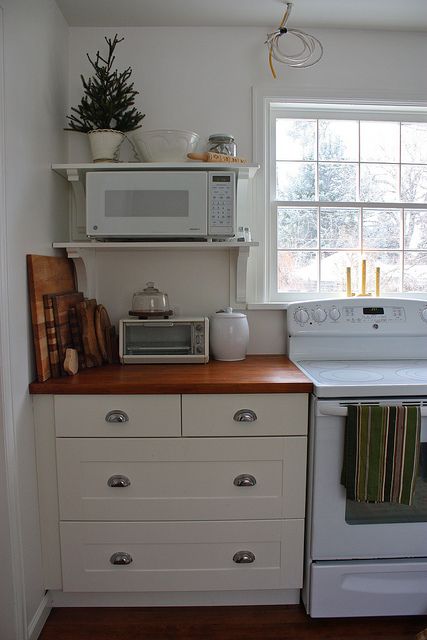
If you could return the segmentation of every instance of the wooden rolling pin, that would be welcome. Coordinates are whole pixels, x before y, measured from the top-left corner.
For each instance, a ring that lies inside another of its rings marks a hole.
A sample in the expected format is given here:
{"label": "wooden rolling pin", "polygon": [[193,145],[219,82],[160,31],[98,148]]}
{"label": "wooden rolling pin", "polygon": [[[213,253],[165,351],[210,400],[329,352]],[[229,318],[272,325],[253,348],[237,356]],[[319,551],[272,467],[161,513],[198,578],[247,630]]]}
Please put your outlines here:
{"label": "wooden rolling pin", "polygon": [[205,152],[203,153],[188,153],[187,156],[189,159],[202,161],[205,162],[213,162],[222,163],[220,162],[229,163],[238,163],[243,164],[248,163],[246,159],[239,157],[230,156],[214,152]]}

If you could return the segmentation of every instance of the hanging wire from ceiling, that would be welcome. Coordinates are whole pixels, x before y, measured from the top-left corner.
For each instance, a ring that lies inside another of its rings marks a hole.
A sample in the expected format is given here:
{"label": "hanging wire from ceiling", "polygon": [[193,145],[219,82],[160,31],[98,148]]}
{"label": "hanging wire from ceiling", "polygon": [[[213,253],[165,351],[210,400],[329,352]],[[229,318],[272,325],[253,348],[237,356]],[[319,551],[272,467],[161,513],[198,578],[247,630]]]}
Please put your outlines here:
{"label": "hanging wire from ceiling", "polygon": [[[279,62],[295,68],[306,68],[314,65],[323,57],[323,47],[319,40],[313,36],[299,29],[287,28],[286,25],[292,10],[293,2],[286,2],[286,9],[283,17],[278,29],[271,33],[267,34],[267,39],[264,43],[268,45],[269,53],[269,66],[274,79],[277,77],[273,64],[273,59]],[[291,54],[283,52],[279,46],[279,41],[282,36],[288,36],[290,35],[297,39],[303,47]]]}

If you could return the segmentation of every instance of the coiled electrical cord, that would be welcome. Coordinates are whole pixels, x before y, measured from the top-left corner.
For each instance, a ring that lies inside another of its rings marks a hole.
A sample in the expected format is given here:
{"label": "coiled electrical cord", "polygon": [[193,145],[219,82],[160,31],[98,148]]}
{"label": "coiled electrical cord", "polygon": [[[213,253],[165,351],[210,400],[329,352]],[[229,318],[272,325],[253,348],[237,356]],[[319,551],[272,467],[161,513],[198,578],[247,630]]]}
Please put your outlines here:
{"label": "coiled electrical cord", "polygon": [[[286,24],[289,18],[292,8],[293,2],[286,2],[287,7],[285,13],[278,29],[267,35],[266,43],[269,50],[269,65],[273,76],[276,80],[277,75],[273,66],[273,59],[281,63],[298,68],[306,68],[312,66],[318,62],[323,55],[323,48],[319,40],[313,36],[297,29],[286,28]],[[299,40],[302,45],[301,49],[291,54],[286,54],[279,48],[279,38],[286,34],[290,34]]]}

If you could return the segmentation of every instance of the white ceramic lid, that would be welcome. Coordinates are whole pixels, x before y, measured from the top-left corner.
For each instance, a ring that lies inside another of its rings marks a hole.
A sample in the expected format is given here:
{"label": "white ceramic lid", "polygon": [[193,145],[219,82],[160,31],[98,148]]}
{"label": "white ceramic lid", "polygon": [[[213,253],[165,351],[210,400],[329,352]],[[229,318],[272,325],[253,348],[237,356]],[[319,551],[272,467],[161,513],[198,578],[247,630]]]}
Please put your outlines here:
{"label": "white ceramic lid", "polygon": [[246,314],[239,312],[233,312],[233,309],[230,307],[226,307],[226,309],[220,311],[213,314],[212,318],[216,319],[217,318],[223,318],[227,319],[236,318],[245,318]]}

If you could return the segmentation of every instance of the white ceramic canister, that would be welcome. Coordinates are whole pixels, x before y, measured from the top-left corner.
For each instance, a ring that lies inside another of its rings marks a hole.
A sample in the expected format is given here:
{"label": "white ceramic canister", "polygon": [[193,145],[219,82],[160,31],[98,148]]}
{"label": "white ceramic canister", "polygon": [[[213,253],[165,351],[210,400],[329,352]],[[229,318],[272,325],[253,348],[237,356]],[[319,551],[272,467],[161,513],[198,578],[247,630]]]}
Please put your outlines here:
{"label": "white ceramic canister", "polygon": [[217,360],[228,361],[236,361],[245,359],[249,340],[249,328],[247,318],[245,314],[233,311],[231,307],[227,307],[225,310],[216,313],[210,317],[210,347],[213,358]]}

